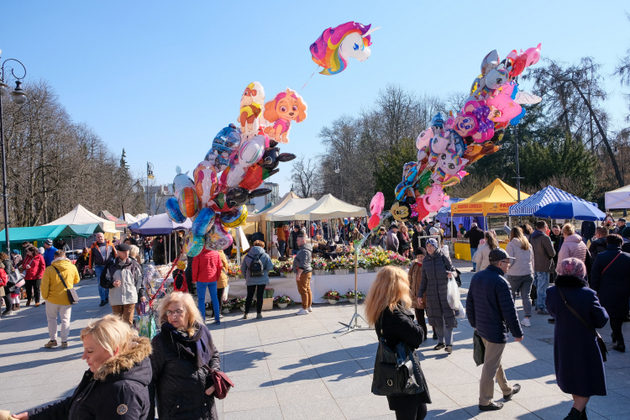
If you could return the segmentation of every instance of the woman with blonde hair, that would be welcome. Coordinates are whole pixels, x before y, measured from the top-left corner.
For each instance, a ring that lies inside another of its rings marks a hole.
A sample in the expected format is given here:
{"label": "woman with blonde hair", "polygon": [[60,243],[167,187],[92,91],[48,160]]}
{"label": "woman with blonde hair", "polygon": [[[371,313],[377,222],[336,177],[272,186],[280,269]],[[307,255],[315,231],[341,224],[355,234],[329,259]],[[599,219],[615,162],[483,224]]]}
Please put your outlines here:
{"label": "woman with blonde hair", "polygon": [[516,226],[511,229],[510,236],[510,241],[506,247],[506,251],[510,257],[516,258],[507,271],[507,279],[511,286],[512,298],[516,300],[516,293],[519,292],[523,303],[524,317],[520,324],[526,327],[532,326],[530,321],[532,310],[531,300],[529,298],[533,281],[534,272],[533,267],[534,256],[533,249],[520,227]]}
{"label": "woman with blonde hair", "polygon": [[427,385],[421,369],[419,360],[415,354],[415,350],[423,340],[423,329],[413,321],[414,317],[410,309],[411,305],[411,299],[409,291],[409,280],[406,272],[399,267],[387,266],[379,271],[374,282],[371,287],[365,302],[365,313],[368,322],[375,327],[376,333],[379,340],[384,339],[387,346],[394,349],[402,342],[413,354],[414,371],[416,382],[420,385],[416,394],[388,395],[387,397],[390,410],[395,411],[397,419],[424,419],[427,412],[426,404],[431,402]]}
{"label": "woman with blonde hair", "polygon": [[149,358],[151,351],[151,345],[148,338],[138,336],[137,332],[115,315],[108,315],[103,318],[91,323],[80,332],[84,349],[82,357],[87,362],[89,369],[85,372],[79,385],[71,396],[53,404],[16,415],[17,419],[67,419],[71,420],[90,419],[123,419],[134,420],[147,418],[150,410],[150,400],[148,386],[151,380],[151,364]]}
{"label": "woman with blonde hair", "polygon": [[489,258],[490,251],[499,247],[497,239],[495,235],[492,231],[485,231],[484,236],[485,242],[478,247],[477,252],[473,255],[473,260],[476,264],[476,271],[482,271],[490,265]]}
{"label": "woman with blonde hair", "polygon": [[156,392],[158,414],[160,419],[218,419],[213,393],[214,389],[210,373],[221,368],[219,354],[213,343],[210,332],[204,324],[203,319],[191,295],[187,293],[173,292],[160,301],[159,314],[160,331],[152,340],[153,350],[151,361],[153,372],[153,382]]}
{"label": "woman with blonde hair", "polygon": [[[588,249],[582,240],[582,237],[576,233],[573,225],[567,222],[562,228],[563,241],[559,251],[557,261],[560,262],[568,258],[576,258],[586,263],[586,257]],[[556,273],[560,274],[558,268]]]}

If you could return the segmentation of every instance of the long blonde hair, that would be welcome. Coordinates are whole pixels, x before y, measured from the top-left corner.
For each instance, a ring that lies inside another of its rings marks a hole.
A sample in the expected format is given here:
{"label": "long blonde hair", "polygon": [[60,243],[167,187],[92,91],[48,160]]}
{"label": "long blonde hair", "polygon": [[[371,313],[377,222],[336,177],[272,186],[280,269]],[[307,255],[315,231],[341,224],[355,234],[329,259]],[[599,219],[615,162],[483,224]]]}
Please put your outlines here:
{"label": "long blonde hair", "polygon": [[131,328],[129,324],[123,321],[120,317],[111,314],[91,323],[81,331],[80,337],[82,341],[86,335],[89,335],[112,356],[117,352],[124,352],[134,342],[134,338],[138,337],[137,331]]}
{"label": "long blonde hair", "polygon": [[367,320],[370,325],[374,325],[381,315],[384,310],[388,308],[392,311],[399,304],[406,308],[411,307],[411,300],[409,290],[409,282],[407,273],[403,269],[393,266],[386,266],[379,271],[368,293],[365,303],[365,312]]}
{"label": "long blonde hair", "polygon": [[515,239],[516,239],[521,242],[521,248],[524,250],[529,250],[531,245],[530,244],[526,237],[524,236],[523,231],[520,227],[516,226],[512,228],[510,235],[510,240]]}
{"label": "long blonde hair", "polygon": [[189,293],[185,293],[176,291],[169,294],[164,298],[161,301],[159,305],[159,317],[158,317],[160,325],[168,321],[167,316],[167,310],[169,305],[173,303],[180,303],[186,311],[186,321],[187,319],[185,330],[189,335],[193,335],[195,333],[196,329],[194,325],[196,323],[203,324],[203,320],[199,311],[192,297]]}
{"label": "long blonde hair", "polygon": [[483,233],[486,240],[486,244],[489,246],[490,250],[491,250],[495,249],[499,247],[498,242],[494,233],[490,231],[487,231]]}

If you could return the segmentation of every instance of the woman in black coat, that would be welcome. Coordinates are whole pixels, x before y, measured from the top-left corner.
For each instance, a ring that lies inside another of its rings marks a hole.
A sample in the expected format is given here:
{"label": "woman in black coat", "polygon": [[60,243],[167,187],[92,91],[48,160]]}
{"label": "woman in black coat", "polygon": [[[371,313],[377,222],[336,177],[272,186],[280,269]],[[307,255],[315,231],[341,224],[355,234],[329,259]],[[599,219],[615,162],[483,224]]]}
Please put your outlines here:
{"label": "woman in black coat", "polygon": [[109,315],[89,325],[80,332],[84,350],[82,358],[86,361],[89,367],[72,396],[50,405],[15,415],[17,419],[44,420],[75,420],[92,419],[99,420],[122,419],[130,420],[147,419],[150,409],[150,402],[148,386],[151,380],[151,364],[149,358],[151,347],[148,337],[138,337],[136,331],[115,315]]}
{"label": "woman in black coat", "polygon": [[[410,309],[411,301],[409,290],[409,282],[407,274],[404,270],[391,266],[387,266],[379,271],[374,282],[371,287],[365,302],[365,311],[368,323],[375,326],[378,339],[383,338],[389,347],[394,348],[401,342],[405,343],[413,352],[417,349],[423,340],[423,331],[420,326],[413,321],[414,316]],[[389,408],[395,412],[397,420],[419,420],[425,418],[427,411],[426,404],[431,402],[428,387],[421,369],[419,360],[414,353],[415,376],[416,381],[420,386],[416,394],[387,396]]]}
{"label": "woman in black coat", "polygon": [[623,240],[617,233],[606,236],[607,249],[597,255],[591,269],[590,285],[597,293],[602,305],[609,314],[612,333],[613,349],[625,353],[625,344],[622,332],[622,326],[629,310],[630,286],[630,254],[621,251]]}
{"label": "woman in black coat", "polygon": [[213,343],[210,333],[204,324],[192,297],[189,293],[173,292],[166,297],[160,306],[161,331],[152,339],[153,351],[151,358],[153,373],[153,386],[156,392],[159,419],[213,420],[218,419],[213,393],[214,388],[210,374],[211,371],[220,369],[219,354]]}
{"label": "woman in black coat", "polygon": [[450,308],[447,298],[448,283],[449,279],[455,271],[449,258],[443,254],[437,242],[433,237],[426,241],[426,246],[427,254],[423,261],[422,276],[422,280],[418,296],[425,307],[429,322],[437,334],[438,339],[438,343],[433,350],[445,349],[449,355],[452,351],[453,329],[457,327],[457,323],[454,310]]}
{"label": "woman in black coat", "polygon": [[[563,392],[572,394],[574,402],[573,407],[566,419],[576,419],[585,418],[585,407],[591,395],[606,395],[606,385],[603,361],[593,328],[603,328],[608,319],[608,315],[600,303],[594,290],[588,288],[586,281],[586,269],[584,263],[576,258],[568,258],[559,262],[558,275],[554,286],[547,290],[546,307],[555,320],[554,341],[554,362],[557,381],[558,385]],[[569,308],[567,304],[591,327],[587,328]]]}

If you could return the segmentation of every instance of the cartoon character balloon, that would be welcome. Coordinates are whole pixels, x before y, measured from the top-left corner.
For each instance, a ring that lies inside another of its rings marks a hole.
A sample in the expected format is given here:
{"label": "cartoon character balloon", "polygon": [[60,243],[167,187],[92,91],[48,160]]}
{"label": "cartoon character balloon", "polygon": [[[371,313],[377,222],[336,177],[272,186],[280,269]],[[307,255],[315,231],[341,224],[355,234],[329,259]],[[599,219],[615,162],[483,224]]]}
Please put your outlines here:
{"label": "cartoon character balloon", "polygon": [[239,120],[241,128],[241,134],[243,138],[248,139],[258,134],[260,125],[259,121],[259,117],[262,112],[265,96],[263,87],[259,82],[255,81],[247,85],[241,98],[240,107]]}
{"label": "cartoon character balloon", "polygon": [[344,71],[347,67],[348,58],[354,58],[360,61],[365,61],[371,54],[370,46],[372,43],[370,34],[379,28],[371,29],[371,25],[364,25],[356,22],[350,21],[333,28],[327,28],[322,34],[310,47],[313,62],[324,68],[319,73],[325,75],[333,75]]}
{"label": "cartoon character balloon", "polygon": [[307,105],[299,95],[291,89],[287,89],[283,92],[277,94],[273,100],[266,103],[265,106],[264,117],[269,123],[273,123],[273,125],[265,129],[265,133],[272,139],[280,143],[289,143],[288,134],[292,121],[301,122],[306,118]]}

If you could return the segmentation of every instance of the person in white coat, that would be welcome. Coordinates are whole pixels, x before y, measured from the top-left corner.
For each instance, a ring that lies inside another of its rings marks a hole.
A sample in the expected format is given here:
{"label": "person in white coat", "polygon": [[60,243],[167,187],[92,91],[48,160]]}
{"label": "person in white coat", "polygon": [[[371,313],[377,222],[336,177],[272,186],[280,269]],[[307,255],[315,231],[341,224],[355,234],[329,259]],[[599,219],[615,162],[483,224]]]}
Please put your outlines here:
{"label": "person in white coat", "polygon": [[485,242],[479,246],[472,259],[476,266],[476,271],[482,271],[490,265],[489,257],[490,251],[499,247],[496,237],[493,232],[489,231],[484,231],[484,238]]}
{"label": "person in white coat", "polygon": [[515,258],[507,273],[507,279],[510,284],[513,299],[516,300],[516,293],[519,292],[523,302],[524,317],[520,324],[526,327],[532,326],[530,320],[532,312],[532,306],[529,298],[533,280],[533,257],[534,259],[533,249],[520,227],[512,227],[510,235],[510,241],[506,247],[506,251],[511,257]]}

